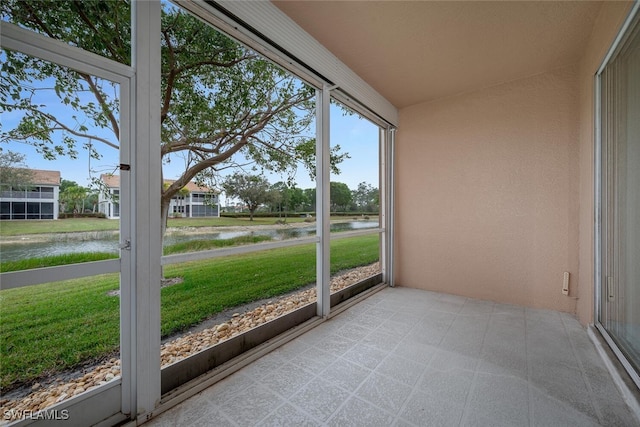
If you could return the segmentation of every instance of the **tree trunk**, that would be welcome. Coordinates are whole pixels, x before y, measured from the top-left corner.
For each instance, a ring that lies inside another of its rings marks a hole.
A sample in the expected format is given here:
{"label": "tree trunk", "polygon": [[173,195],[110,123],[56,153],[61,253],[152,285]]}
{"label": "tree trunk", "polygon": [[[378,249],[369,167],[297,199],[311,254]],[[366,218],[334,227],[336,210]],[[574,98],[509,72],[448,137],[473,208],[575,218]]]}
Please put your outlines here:
{"label": "tree trunk", "polygon": [[[165,247],[164,246],[164,237],[166,232],[168,220],[168,216],[170,204],[171,199],[170,198],[166,200],[162,197],[161,204],[161,248]],[[161,266],[161,279],[164,279],[164,266]]]}
{"label": "tree trunk", "polygon": [[168,220],[169,209],[171,200],[169,199],[165,200],[164,197],[161,202],[161,241],[163,241],[166,232]]}

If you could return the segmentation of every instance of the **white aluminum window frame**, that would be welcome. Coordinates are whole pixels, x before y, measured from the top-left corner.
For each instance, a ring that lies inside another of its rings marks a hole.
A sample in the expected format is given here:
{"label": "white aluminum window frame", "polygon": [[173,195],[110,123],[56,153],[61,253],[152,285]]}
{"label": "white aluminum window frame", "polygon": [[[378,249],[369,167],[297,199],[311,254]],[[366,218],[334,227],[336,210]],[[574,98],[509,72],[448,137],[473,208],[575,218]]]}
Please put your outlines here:
{"label": "white aluminum window frame", "polygon": [[[331,240],[346,238],[377,233],[381,235],[381,265],[386,274],[387,283],[392,282],[391,270],[392,260],[393,192],[391,182],[393,174],[393,144],[394,126],[379,115],[340,88],[321,78],[308,67],[300,64],[269,44],[269,41],[262,39],[239,23],[212,6],[212,2],[185,0],[170,0],[182,9],[241,43],[246,45],[316,89],[316,166],[317,186],[316,190],[317,226],[315,237],[302,238],[237,247],[163,256],[161,265],[167,265],[189,261],[209,259],[223,256],[243,254],[277,248],[316,243],[318,315],[323,318],[328,316],[330,309],[329,305],[330,257],[329,246]],[[381,140],[380,179],[387,182],[381,185],[381,227],[363,230],[333,234],[329,233],[329,178],[330,139],[329,106],[332,98],[346,105],[381,128]],[[274,6],[267,2],[244,3],[217,2],[225,8],[229,7],[235,14],[240,12],[244,16],[253,16],[250,11],[259,3],[273,12]],[[358,82],[359,87],[367,89],[360,94],[380,100],[378,94],[373,95],[372,89],[343,64],[341,63],[341,73],[347,76],[346,81]],[[397,110],[385,101],[376,105],[388,112],[391,117],[397,119]],[[325,56],[331,54],[318,44],[315,48],[322,51]]]}
{"label": "white aluminum window frame", "polygon": [[603,96],[603,86],[602,75],[606,68],[615,57],[618,50],[632,29],[632,25],[639,25],[637,21],[640,14],[640,2],[636,2],[629,13],[619,32],[604,58],[595,76],[594,93],[595,130],[594,165],[594,198],[595,202],[594,223],[594,324],[622,365],[638,388],[640,388],[640,374],[634,369],[600,320],[602,314],[603,276],[603,251],[602,247],[605,231],[602,223],[603,215],[603,210],[607,209],[606,203],[602,200],[603,194],[602,184],[603,180],[603,138],[602,134],[603,128],[603,110],[602,106]]}
{"label": "white aluminum window frame", "polygon": [[[134,304],[130,301],[131,289],[130,271],[132,264],[128,251],[123,251],[118,259],[27,270],[0,274],[0,286],[2,290],[110,273],[119,273],[121,294],[120,309],[120,347],[122,374],[120,378],[57,404],[45,410],[67,410],[70,418],[79,423],[116,423],[128,418],[125,414],[131,412],[130,395],[125,391],[131,389],[131,342],[128,332],[131,321],[131,308]],[[130,142],[132,134],[131,117],[131,91],[134,86],[135,74],[133,68],[98,55],[19,27],[7,22],[3,22],[0,43],[2,48],[18,52],[107,80],[119,84],[120,118],[119,161],[124,164],[131,164]],[[123,240],[130,239],[131,224],[125,217],[120,221],[120,232]],[[26,418],[11,424],[20,426],[36,424],[47,424],[42,420]],[[126,198],[122,201],[125,209],[131,210],[130,199]],[[128,191],[129,176],[123,180],[125,195]]]}
{"label": "white aluminum window frame", "polygon": [[[119,87],[121,107],[120,116],[122,131],[120,146],[120,162],[129,164],[129,152],[130,128],[127,115],[130,108],[128,97],[134,72],[130,67],[89,52],[77,48],[6,22],[2,22],[1,47],[11,50],[16,51],[85,73],[117,83]],[[99,274],[120,272],[120,259],[70,265],[4,273],[0,274],[0,290],[84,277]],[[128,233],[129,225],[123,222],[123,233]]]}
{"label": "white aluminum window frame", "polygon": [[[377,233],[382,235],[380,246],[383,281],[393,285],[393,144],[397,110],[346,67],[314,40],[312,52],[328,59],[329,63],[317,63],[318,67],[340,70],[330,80],[322,77],[326,70],[314,71],[314,60],[305,65],[300,63],[225,14],[220,13],[205,2],[184,0],[175,3],[287,69],[317,90],[319,101],[317,109],[317,154],[318,170],[325,169],[317,189],[318,209],[323,211],[315,237],[162,257],[159,235],[161,217],[147,214],[156,210],[160,204],[160,147],[151,143],[160,139],[160,117],[154,106],[159,105],[159,96],[154,89],[160,86],[160,24],[161,6],[159,1],[132,2],[132,67],[127,66],[3,22],[2,46],[47,60],[119,83],[121,92],[121,122],[129,121],[128,133],[123,129],[122,138],[129,138],[131,145],[120,162],[131,166],[130,178],[121,172],[121,187],[131,190],[129,195],[119,199],[121,213],[128,212],[130,218],[122,224],[121,240],[130,244],[130,255],[120,259],[52,268],[28,272],[4,273],[1,277],[3,289],[119,271],[126,286],[122,289],[121,310],[121,355],[123,366],[122,380],[112,382],[100,388],[56,405],[55,409],[74,408],[75,421],[82,424],[95,424],[96,409],[115,401],[121,412],[102,422],[111,425],[126,416],[143,421],[151,417],[160,405],[160,291],[156,284],[160,279],[160,266],[174,263],[311,243],[317,244],[318,316],[326,318],[329,314],[329,245],[332,240]],[[381,228],[332,234],[328,230],[329,154],[329,102],[332,97],[380,126],[380,153]],[[276,7],[265,1],[260,5],[245,2],[223,3],[245,17],[250,15],[253,7],[268,8],[277,15]],[[286,27],[308,41],[310,36],[287,21]],[[268,19],[260,25],[268,27],[272,21]],[[289,19],[281,15],[275,20]]]}

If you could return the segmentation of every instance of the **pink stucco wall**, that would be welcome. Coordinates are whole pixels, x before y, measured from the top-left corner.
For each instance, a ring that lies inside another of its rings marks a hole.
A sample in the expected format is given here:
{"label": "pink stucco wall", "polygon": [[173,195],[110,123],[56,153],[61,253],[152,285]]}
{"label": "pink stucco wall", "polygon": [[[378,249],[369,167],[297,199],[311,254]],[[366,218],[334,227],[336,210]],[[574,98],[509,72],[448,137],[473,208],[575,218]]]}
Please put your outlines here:
{"label": "pink stucco wall", "polygon": [[578,273],[578,69],[573,66],[444,100],[401,109],[397,145],[397,221],[396,284],[503,302],[575,312],[575,301],[561,294],[563,272]]}
{"label": "pink stucco wall", "polygon": [[[583,60],[577,64],[453,97],[401,109],[396,149],[396,284],[490,300],[577,313],[583,323],[591,320],[593,300],[593,159],[593,74],[628,10],[628,3],[604,3]],[[571,273],[570,296],[561,295],[564,271]]]}

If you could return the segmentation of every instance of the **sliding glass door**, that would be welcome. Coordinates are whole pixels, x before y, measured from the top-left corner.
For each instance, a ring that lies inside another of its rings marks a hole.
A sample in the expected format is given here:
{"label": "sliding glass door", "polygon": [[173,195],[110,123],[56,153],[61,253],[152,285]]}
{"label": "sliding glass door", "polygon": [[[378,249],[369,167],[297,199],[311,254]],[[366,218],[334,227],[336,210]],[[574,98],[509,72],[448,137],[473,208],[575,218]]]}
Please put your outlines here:
{"label": "sliding glass door", "polygon": [[598,322],[637,383],[640,370],[640,28],[637,18],[599,76],[601,124],[600,203],[601,226],[600,241],[600,260]]}

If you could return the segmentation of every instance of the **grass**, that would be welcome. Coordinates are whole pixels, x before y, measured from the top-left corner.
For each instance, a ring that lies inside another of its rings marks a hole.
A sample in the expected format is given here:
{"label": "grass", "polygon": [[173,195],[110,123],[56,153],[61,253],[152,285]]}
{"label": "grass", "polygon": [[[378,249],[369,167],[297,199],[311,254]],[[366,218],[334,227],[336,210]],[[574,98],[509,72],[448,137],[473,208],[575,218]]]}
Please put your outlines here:
{"label": "grass", "polygon": [[[119,298],[106,295],[108,291],[116,290],[119,286],[118,275],[110,274],[74,280],[0,291],[1,318],[0,323],[0,388],[5,388],[29,382],[50,374],[78,366],[88,361],[100,359],[118,350],[119,344]],[[315,282],[315,245],[311,244],[174,265],[165,267],[165,277],[183,277],[184,283],[161,289],[161,329],[163,337],[182,331],[223,310],[256,300],[280,295]],[[379,252],[379,239],[376,235],[337,240],[331,243],[331,273],[377,261]]]}
{"label": "grass", "polygon": [[248,244],[252,244],[272,240],[271,236],[258,235],[254,236],[241,236],[229,239],[224,239],[194,240],[167,246],[164,249],[164,255],[200,251],[224,247]]}
{"label": "grass", "polygon": [[49,220],[22,220],[0,221],[0,236],[5,237],[32,234],[64,233],[69,232],[98,231],[105,231],[118,230],[120,221],[95,218],[75,218],[73,219]]}
{"label": "grass", "polygon": [[116,258],[119,256],[115,253],[101,252],[90,252],[88,253],[72,253],[60,255],[34,258],[12,261],[8,261],[0,260],[0,272],[7,272],[63,265],[103,260]]}

